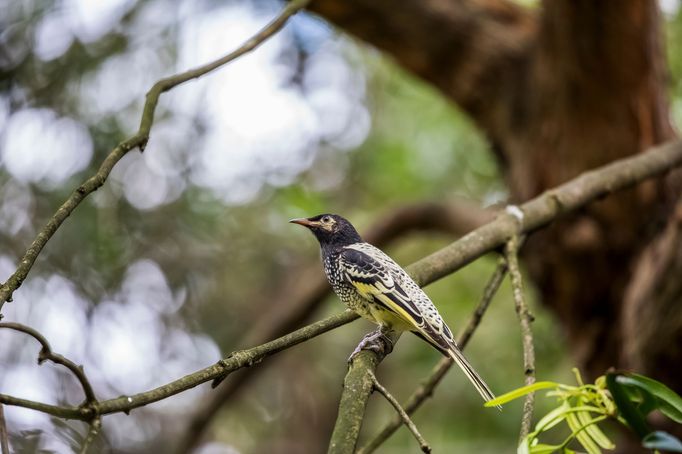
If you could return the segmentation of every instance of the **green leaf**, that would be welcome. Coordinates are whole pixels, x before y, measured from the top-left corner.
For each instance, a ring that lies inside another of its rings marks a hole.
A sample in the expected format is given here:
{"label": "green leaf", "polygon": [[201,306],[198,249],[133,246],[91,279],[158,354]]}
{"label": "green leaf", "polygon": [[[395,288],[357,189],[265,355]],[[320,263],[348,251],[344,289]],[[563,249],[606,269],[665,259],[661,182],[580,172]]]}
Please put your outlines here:
{"label": "green leaf", "polygon": [[594,421],[588,411],[578,411],[576,415],[581,424],[585,427],[585,431],[602,449],[615,449],[615,444],[608,438]]}
{"label": "green leaf", "polygon": [[535,432],[538,433],[548,430],[555,426],[565,419],[565,412],[571,408],[568,403],[564,401],[561,406],[554,409],[548,413],[538,421],[535,427]]}
{"label": "green leaf", "polygon": [[601,450],[595,442],[585,430],[585,426],[580,421],[575,413],[571,412],[566,414],[566,420],[572,432],[572,434],[589,454],[601,454]]}
{"label": "green leaf", "polygon": [[660,404],[657,408],[675,422],[682,423],[682,398],[671,389],[664,384],[648,377],[632,373],[618,375],[617,382],[623,385],[636,387],[645,391],[656,397]]}
{"label": "green leaf", "polygon": [[642,441],[642,447],[649,449],[654,449],[672,452],[682,452],[682,442],[671,434],[663,431],[655,431],[648,434]]}
{"label": "green leaf", "polygon": [[620,414],[627,423],[642,440],[645,437],[651,432],[647,423],[643,415],[639,411],[633,402],[629,399],[626,385],[621,384],[618,380],[622,375],[610,373],[606,377],[607,386],[611,394]]}
{"label": "green leaf", "polygon": [[542,382],[538,382],[513,390],[485,403],[485,407],[492,407],[504,404],[523,396],[529,393],[537,391],[541,389],[555,388],[560,386],[557,382],[543,381]]}

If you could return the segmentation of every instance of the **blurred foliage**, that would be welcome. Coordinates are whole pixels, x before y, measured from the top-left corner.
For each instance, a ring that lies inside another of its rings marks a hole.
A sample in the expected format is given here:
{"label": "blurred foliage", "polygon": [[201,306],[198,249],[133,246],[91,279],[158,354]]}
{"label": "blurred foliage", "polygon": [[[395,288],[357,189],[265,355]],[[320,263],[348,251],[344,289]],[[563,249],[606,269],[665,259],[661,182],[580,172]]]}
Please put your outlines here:
{"label": "blurred foliage", "polygon": [[[4,315],[40,329],[61,353],[85,365],[100,398],[146,390],[210,363],[236,347],[257,319],[282,299],[276,292],[286,276],[319,259],[316,243],[303,231],[286,224],[287,219],[328,211],[344,214],[362,230],[392,210],[407,203],[464,196],[488,205],[505,199],[505,191],[486,141],[463,114],[432,90],[362,44],[334,32],[313,17],[295,19],[277,39],[257,51],[242,67],[253,66],[243,83],[256,84],[280,71],[271,82],[273,93],[285,93],[291,104],[266,117],[271,96],[238,107],[263,120],[244,124],[254,133],[241,143],[261,153],[244,165],[238,141],[224,145],[208,137],[230,138],[243,132],[225,123],[240,116],[233,112],[218,121],[208,104],[223,89],[233,96],[248,86],[231,86],[220,77],[238,74],[231,66],[163,96],[147,152],[132,152],[119,163],[105,186],[78,208],[50,242]],[[207,35],[212,17],[229,20],[212,28],[240,29],[244,22],[263,24],[280,6],[267,0],[236,2],[103,1],[97,22],[85,13],[98,1],[0,1],[0,13],[0,280],[7,276],[37,232],[71,191],[97,167],[114,145],[136,129],[144,93],[154,80],[209,58],[202,45],[209,43],[217,53],[232,49],[220,35]],[[207,452],[316,452],[327,442],[349,353],[370,326],[359,321],[279,355],[276,365],[255,378],[214,421]],[[513,404],[501,414],[485,409],[464,378],[454,371],[414,419],[427,440],[444,452],[504,452],[516,442],[521,406]],[[203,387],[131,413],[104,418],[102,452],[168,452],[185,429],[189,416],[208,391]],[[495,391],[523,383],[520,336],[509,289],[502,287],[466,354]],[[79,389],[68,376],[33,366],[35,352],[18,336],[0,332],[0,390],[37,400],[79,402]],[[454,331],[462,328],[496,262],[489,256],[426,288]],[[59,424],[43,415],[6,408],[13,446],[65,453],[85,432],[77,423]],[[417,338],[405,337],[380,369],[380,381],[400,400],[406,398],[440,357]],[[547,312],[534,305],[538,374],[562,383],[569,377],[561,335]],[[682,122],[682,14],[667,18],[674,113]],[[408,264],[454,240],[446,234],[411,234],[388,251],[399,263]],[[9,124],[21,113],[51,120],[33,128],[18,157],[10,154]],[[84,127],[91,145],[58,148],[53,125],[65,117]],[[371,436],[393,412],[379,399],[371,399],[363,435]],[[385,444],[384,452],[413,452],[413,439],[402,429]],[[229,170],[246,165],[244,172],[209,181],[206,166]],[[330,298],[312,319],[342,310],[336,298]],[[18,172],[11,162],[30,155],[36,168]],[[53,173],[68,159],[85,164],[69,172]],[[296,155],[279,146],[288,140],[301,144]],[[281,136],[296,127],[308,135],[300,139]],[[551,411],[551,403],[538,402],[538,413]],[[333,109],[347,105],[346,114]]]}

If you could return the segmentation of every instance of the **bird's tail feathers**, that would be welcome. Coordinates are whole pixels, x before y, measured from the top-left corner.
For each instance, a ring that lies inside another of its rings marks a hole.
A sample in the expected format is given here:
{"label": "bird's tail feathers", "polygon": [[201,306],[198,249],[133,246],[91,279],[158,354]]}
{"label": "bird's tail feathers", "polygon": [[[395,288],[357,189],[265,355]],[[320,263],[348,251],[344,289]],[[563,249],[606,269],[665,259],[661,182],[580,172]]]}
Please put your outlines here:
{"label": "bird's tail feathers", "polygon": [[[480,376],[473,368],[466,359],[460,350],[455,346],[451,346],[447,352],[448,354],[462,370],[485,401],[489,401],[495,398],[495,396],[488,386]],[[497,409],[502,409],[499,405]]]}

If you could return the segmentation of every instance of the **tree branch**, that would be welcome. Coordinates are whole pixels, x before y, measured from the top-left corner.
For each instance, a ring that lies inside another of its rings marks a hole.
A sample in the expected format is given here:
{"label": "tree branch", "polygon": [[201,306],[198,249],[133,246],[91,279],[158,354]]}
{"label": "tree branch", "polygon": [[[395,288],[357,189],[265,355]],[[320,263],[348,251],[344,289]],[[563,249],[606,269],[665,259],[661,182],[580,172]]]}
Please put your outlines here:
{"label": "tree branch", "polygon": [[44,247],[57,230],[76,207],[90,194],[103,185],[116,163],[131,150],[137,148],[143,151],[149,138],[154,119],[154,115],[160,95],[186,82],[200,77],[252,51],[282,28],[289,18],[306,6],[309,0],[291,0],[277,17],[237,49],[218,59],[200,67],[162,79],[156,82],[147,93],[138,131],[133,136],[117,145],[104,160],[97,172],[78,187],[60,207],[38,234],[23,256],[17,269],[0,287],[0,311],[5,302],[10,302],[14,291],[20,287]]}
{"label": "tree branch", "polygon": [[[519,207],[519,213],[502,213],[493,221],[473,231],[446,247],[424,258],[408,267],[407,271],[419,286],[423,286],[454,272],[487,252],[495,249],[504,244],[512,236],[533,231],[551,222],[563,214],[577,209],[596,199],[603,197],[613,192],[632,186],[641,181],[666,172],[682,163],[682,142],[671,142],[651,149],[637,156],[621,159],[594,170],[586,172],[574,179],[542,194]],[[342,404],[346,401],[357,401],[363,412],[352,412],[353,421],[346,421],[345,426],[349,428],[348,438],[336,433],[332,437],[332,442],[336,439],[343,439],[345,450],[336,452],[353,452],[361,424],[364,417],[364,410],[369,391],[366,387],[359,386],[353,388],[345,387],[342,396]],[[373,372],[382,359],[373,352],[362,352],[373,357],[359,365],[365,369],[357,372],[353,367],[349,372],[361,377]],[[348,418],[339,413],[339,418]],[[340,410],[345,407],[340,404]]]}
{"label": "tree branch", "polygon": [[617,160],[598,168],[583,173],[577,177],[542,194],[519,206],[523,216],[520,227],[514,215],[507,213],[500,214],[495,220],[475,230],[444,248],[422,259],[412,266],[412,276],[421,285],[432,282],[456,271],[484,254],[501,246],[513,235],[532,232],[550,223],[562,215],[575,210],[617,191],[636,185],[644,180],[658,176],[682,165],[682,141],[673,141],[649,149],[637,155]]}
{"label": "tree branch", "polygon": [[[525,385],[529,385],[535,382],[535,355],[531,323],[534,319],[527,306],[523,293],[523,284],[518,262],[518,252],[520,245],[520,241],[518,236],[514,234],[506,244],[505,253],[509,270],[513,293],[515,308],[519,321],[522,335],[523,357],[525,381]],[[534,402],[534,393],[528,393],[524,399],[519,443],[522,443],[530,432],[531,426]]]}
{"label": "tree branch", "polygon": [[[506,261],[501,258],[493,274],[485,287],[482,297],[464,329],[458,337],[458,346],[464,350],[485,313],[502,282],[507,271]],[[428,377],[424,379],[408,399],[404,407],[408,415],[412,414],[430,397],[437,386],[453,364],[452,360],[448,357],[443,357],[432,370]],[[356,454],[368,454],[373,452],[395,432],[401,425],[402,420],[398,417],[393,417],[372,440],[358,450]]]}
{"label": "tree branch", "polygon": [[[328,454],[350,454],[355,452],[355,448],[360,431],[369,396],[374,388],[373,377],[377,366],[384,358],[386,354],[368,350],[363,350],[353,358],[345,378],[336,422],[329,445]],[[392,331],[386,334],[395,346],[400,334]]]}
{"label": "tree branch", "polygon": [[[97,414],[102,415],[121,412],[127,413],[134,409],[166,398],[197,386],[205,382],[224,376],[241,368],[251,366],[274,354],[356,320],[359,316],[349,310],[342,313],[331,316],[267,343],[245,350],[237,351],[215,364],[159,387],[142,393],[96,402]],[[91,420],[92,412],[82,407],[76,407],[56,406],[0,394],[0,404],[19,406],[36,410],[66,419]]]}
{"label": "tree branch", "polygon": [[431,449],[430,447],[418,430],[416,426],[409,416],[394,397],[390,394],[386,388],[381,385],[375,375],[372,373],[373,388],[383,395],[389,403],[393,406],[402,422],[405,424],[420,445],[422,452],[426,453],[430,453]]}

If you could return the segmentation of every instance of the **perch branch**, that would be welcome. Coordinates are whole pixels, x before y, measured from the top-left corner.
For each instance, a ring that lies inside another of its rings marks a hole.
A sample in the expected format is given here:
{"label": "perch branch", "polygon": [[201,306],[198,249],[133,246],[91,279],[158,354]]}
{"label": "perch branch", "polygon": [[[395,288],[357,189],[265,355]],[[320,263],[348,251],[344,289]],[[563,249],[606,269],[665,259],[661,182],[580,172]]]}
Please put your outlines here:
{"label": "perch branch", "polygon": [[[345,378],[337,418],[328,449],[328,454],[340,454],[353,453],[360,431],[363,417],[369,396],[374,388],[372,379],[375,369],[385,356],[384,352],[379,352],[367,350],[363,350],[353,358]],[[394,331],[387,333],[393,345],[398,341],[400,333]]]}
{"label": "perch branch", "polygon": [[371,376],[373,383],[374,389],[384,396],[389,403],[393,406],[402,422],[406,425],[409,430],[413,435],[419,444],[423,453],[430,453],[431,449],[430,447],[418,430],[416,426],[409,416],[394,397],[390,394],[386,388],[381,385],[375,375],[373,373]]}
{"label": "perch branch", "polygon": [[11,301],[13,292],[20,287],[44,247],[57,230],[78,205],[90,194],[103,185],[116,163],[131,150],[137,148],[143,151],[149,139],[154,120],[154,115],[160,95],[184,83],[207,74],[255,49],[282,28],[289,18],[306,6],[309,0],[291,0],[277,17],[237,49],[214,61],[199,67],[157,81],[147,93],[138,131],[131,137],[118,144],[107,156],[96,173],[75,189],[40,231],[23,256],[17,269],[0,287],[0,311],[5,302]]}
{"label": "perch branch", "polygon": [[[493,274],[485,287],[482,297],[464,329],[458,337],[458,344],[460,349],[464,350],[481,320],[503,280],[507,270],[505,259],[500,259]],[[443,357],[433,369],[427,378],[423,380],[407,401],[404,407],[408,415],[413,413],[432,395],[435,388],[443,378],[454,362],[448,357]],[[368,454],[373,452],[395,432],[402,424],[401,418],[396,416],[388,422],[380,432],[369,442],[358,450],[357,454]]]}
{"label": "perch branch", "polygon": [[[505,250],[511,281],[516,312],[519,320],[522,335],[523,357],[525,381],[525,385],[529,385],[535,382],[535,355],[533,337],[531,326],[533,317],[528,308],[523,293],[523,284],[518,262],[518,253],[520,241],[518,235],[513,235],[507,243]],[[528,393],[525,398],[523,404],[522,419],[520,433],[520,442],[524,441],[530,431],[531,426],[534,402],[534,393]]]}

